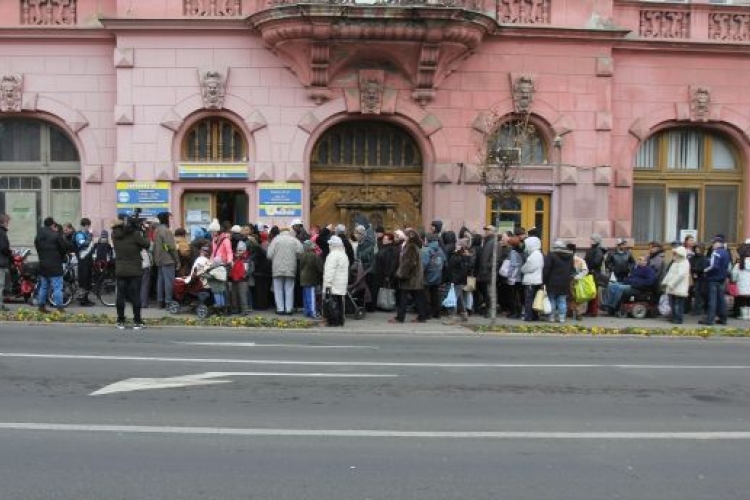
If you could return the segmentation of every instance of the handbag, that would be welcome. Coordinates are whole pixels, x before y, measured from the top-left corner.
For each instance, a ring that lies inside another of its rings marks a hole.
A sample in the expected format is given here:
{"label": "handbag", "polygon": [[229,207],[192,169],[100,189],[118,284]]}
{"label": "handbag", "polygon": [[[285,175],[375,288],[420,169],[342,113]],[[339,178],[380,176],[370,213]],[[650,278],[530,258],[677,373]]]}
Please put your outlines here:
{"label": "handbag", "polygon": [[595,298],[597,293],[597,289],[594,277],[590,274],[588,274],[581,279],[575,280],[574,287],[574,298],[577,303],[582,303],[587,302]]}
{"label": "handbag", "polygon": [[327,322],[334,325],[339,324],[341,312],[341,302],[331,293],[330,289],[327,289],[323,301],[323,315]]}
{"label": "handbag", "polygon": [[467,276],[467,282],[465,286],[464,284],[463,290],[467,292],[472,292],[476,290],[476,277],[472,276]]}
{"label": "handbag", "polygon": [[378,291],[376,304],[377,304],[378,309],[385,311],[391,311],[395,310],[396,304],[396,299],[395,290],[389,286],[383,286]]}
{"label": "handbag", "polygon": [[455,285],[451,284],[448,293],[442,303],[442,307],[448,309],[452,309],[456,307],[457,303],[457,298],[455,289]]}
{"label": "handbag", "polygon": [[669,316],[671,313],[671,305],[670,300],[668,294],[662,294],[659,299],[658,306],[659,313],[663,316]]}
{"label": "handbag", "polygon": [[207,273],[215,280],[224,282],[227,281],[227,277],[228,275],[226,267],[222,265],[211,268]]}
{"label": "handbag", "polygon": [[727,283],[727,293],[731,296],[736,298],[739,294],[738,283],[731,281]]}

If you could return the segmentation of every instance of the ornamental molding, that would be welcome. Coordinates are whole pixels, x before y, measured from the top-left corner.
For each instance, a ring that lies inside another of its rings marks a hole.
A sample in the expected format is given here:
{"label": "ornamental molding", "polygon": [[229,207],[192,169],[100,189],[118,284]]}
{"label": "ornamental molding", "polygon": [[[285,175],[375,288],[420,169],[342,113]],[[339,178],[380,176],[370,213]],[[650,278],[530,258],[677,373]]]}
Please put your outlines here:
{"label": "ornamental molding", "polygon": [[22,74],[7,74],[0,76],[0,112],[20,112],[23,107],[23,94],[22,92],[23,78]]}
{"label": "ornamental molding", "polygon": [[214,70],[198,70],[203,105],[205,109],[222,109],[224,106],[224,101],[226,93],[226,82],[230,68],[227,68],[224,73]]}
{"label": "ornamental molding", "polygon": [[[336,76],[344,72],[368,66],[373,69],[394,70],[411,82],[413,99],[422,106],[429,103],[442,82],[451,73],[480,45],[483,39],[496,25],[494,19],[478,12],[467,13],[463,8],[422,6],[418,9],[405,9],[400,6],[379,6],[375,8],[353,4],[303,3],[294,5],[280,5],[273,9],[258,12],[248,18],[248,24],[260,33],[264,44],[282,60],[308,90],[308,96],[320,105],[335,96],[328,85]],[[389,60],[393,67],[386,68],[371,65],[373,60]],[[377,103],[364,103],[363,109],[377,109]]]}
{"label": "ornamental molding", "polygon": [[515,112],[521,114],[528,114],[531,110],[536,90],[535,85],[535,76],[528,74],[510,74],[511,86]]}
{"label": "ornamental molding", "polygon": [[691,86],[690,91],[690,119],[694,121],[708,121],[710,114],[711,97],[709,88],[704,86]]}

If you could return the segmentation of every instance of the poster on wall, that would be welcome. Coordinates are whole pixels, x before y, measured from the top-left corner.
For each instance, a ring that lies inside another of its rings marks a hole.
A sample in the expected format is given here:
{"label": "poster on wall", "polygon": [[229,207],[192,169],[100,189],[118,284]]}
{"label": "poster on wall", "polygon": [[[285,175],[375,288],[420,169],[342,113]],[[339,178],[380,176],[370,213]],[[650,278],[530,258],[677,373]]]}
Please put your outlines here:
{"label": "poster on wall", "polygon": [[6,210],[10,218],[10,229],[8,233],[9,238],[12,245],[17,244],[32,245],[38,230],[37,196],[37,192],[7,191],[5,194],[5,200]]}
{"label": "poster on wall", "polygon": [[169,212],[170,182],[116,182],[117,196],[117,214],[131,215],[135,208],[141,208],[141,218],[155,217],[159,212]]}
{"label": "poster on wall", "polygon": [[221,164],[200,163],[196,164],[178,164],[178,174],[180,179],[248,179],[248,168],[247,164]]}
{"label": "poster on wall", "polygon": [[259,217],[302,217],[302,185],[293,183],[260,183],[258,186],[258,195]]}

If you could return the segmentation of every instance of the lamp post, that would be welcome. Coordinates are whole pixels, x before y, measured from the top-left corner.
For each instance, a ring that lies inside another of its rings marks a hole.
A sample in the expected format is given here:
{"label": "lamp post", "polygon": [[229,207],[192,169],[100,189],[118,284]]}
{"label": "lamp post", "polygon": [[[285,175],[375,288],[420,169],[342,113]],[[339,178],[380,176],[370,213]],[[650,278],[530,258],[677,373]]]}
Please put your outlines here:
{"label": "lamp post", "polygon": [[[485,195],[501,207],[503,202],[516,196],[517,174],[517,167],[520,163],[521,148],[506,148],[502,147],[491,152],[481,171],[480,182],[484,189]],[[499,217],[494,221],[495,231],[492,258],[490,288],[490,325],[494,326],[497,316],[497,260],[498,256]]]}

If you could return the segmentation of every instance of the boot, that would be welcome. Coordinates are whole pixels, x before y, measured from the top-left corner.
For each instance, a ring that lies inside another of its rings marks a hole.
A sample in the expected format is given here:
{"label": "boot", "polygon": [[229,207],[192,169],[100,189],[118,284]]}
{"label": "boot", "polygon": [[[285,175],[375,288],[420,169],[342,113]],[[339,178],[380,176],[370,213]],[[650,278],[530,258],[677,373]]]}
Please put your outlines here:
{"label": "boot", "polygon": [[45,305],[42,305],[38,307],[39,312],[43,313],[44,314],[49,314],[50,312],[46,307]]}
{"label": "boot", "polygon": [[89,298],[89,292],[86,292],[80,297],[79,302],[80,306],[88,307],[96,305]]}

